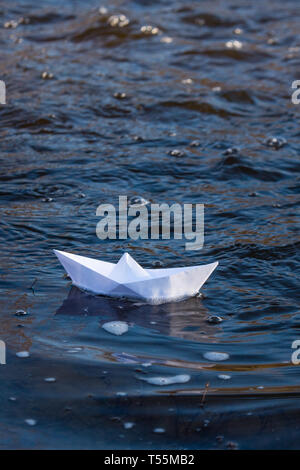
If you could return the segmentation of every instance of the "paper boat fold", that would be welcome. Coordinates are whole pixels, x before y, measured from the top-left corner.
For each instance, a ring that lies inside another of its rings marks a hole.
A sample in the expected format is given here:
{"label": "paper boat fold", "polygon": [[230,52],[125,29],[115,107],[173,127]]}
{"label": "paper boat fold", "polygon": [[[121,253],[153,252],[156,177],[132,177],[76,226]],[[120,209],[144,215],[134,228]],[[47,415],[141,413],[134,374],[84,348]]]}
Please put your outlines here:
{"label": "paper boat fold", "polygon": [[54,252],[70,277],[74,285],[82,289],[98,294],[116,297],[125,297],[133,299],[140,299],[148,303],[157,304],[182,300],[197,294],[200,289],[217,266],[219,262],[198,266],[161,269],[143,269],[128,253],[124,253],[117,264],[106,262],[85,257],[61,251],[54,250]]}

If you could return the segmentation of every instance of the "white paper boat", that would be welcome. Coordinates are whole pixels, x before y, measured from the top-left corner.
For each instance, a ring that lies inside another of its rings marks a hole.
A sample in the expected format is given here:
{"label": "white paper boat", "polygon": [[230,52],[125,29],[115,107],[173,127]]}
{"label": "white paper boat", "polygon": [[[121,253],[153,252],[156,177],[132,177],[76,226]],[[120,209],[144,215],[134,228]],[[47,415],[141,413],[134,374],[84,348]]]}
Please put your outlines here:
{"label": "white paper boat", "polygon": [[202,286],[217,266],[218,262],[200,266],[184,267],[164,269],[144,269],[127,253],[125,252],[117,264],[102,261],[60,251],[54,249],[54,252],[72,280],[73,284],[82,289],[98,294],[114,297],[125,297],[135,299],[141,299],[148,303],[157,304],[181,300],[196,295]]}

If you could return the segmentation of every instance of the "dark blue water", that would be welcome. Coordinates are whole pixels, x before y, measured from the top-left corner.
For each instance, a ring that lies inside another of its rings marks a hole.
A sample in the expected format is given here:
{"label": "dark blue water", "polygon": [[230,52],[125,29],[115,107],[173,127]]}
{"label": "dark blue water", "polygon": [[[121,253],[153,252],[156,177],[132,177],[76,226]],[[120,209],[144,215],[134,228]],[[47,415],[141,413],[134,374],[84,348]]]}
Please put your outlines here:
{"label": "dark blue water", "polygon": [[[233,1],[109,1],[100,14],[97,1],[9,1],[0,6],[0,78],[7,84],[7,104],[0,107],[0,212],[1,273],[0,277],[1,337],[7,344],[7,364],[1,368],[0,448],[132,448],[206,449],[236,447],[241,449],[298,448],[300,435],[299,366],[291,364],[292,342],[300,338],[299,307],[299,106],[291,103],[291,83],[299,77],[300,56],[299,7],[297,0]],[[164,267],[204,264],[218,260],[221,264],[203,289],[204,297],[156,307],[92,296],[73,288],[52,252],[54,248],[114,262],[126,251],[145,267],[152,267],[153,260],[160,260]],[[205,247],[200,251],[185,251],[185,240],[101,241],[96,237],[96,207],[101,203],[117,204],[119,195],[140,196],[156,203],[205,203]],[[117,338],[100,328],[106,320],[128,321],[129,333]],[[190,374],[189,382],[162,386],[148,384],[147,378]],[[202,356],[209,351],[226,352],[230,357],[222,362],[209,361]],[[224,319],[217,325],[207,321],[212,314]],[[159,29],[146,34],[141,28],[147,24]],[[14,316],[19,308],[30,313],[25,317]],[[18,351],[30,351],[27,358],[16,357]],[[274,147],[267,142],[272,136],[278,138]],[[174,149],[182,151],[178,157],[169,154]],[[56,382],[44,382],[46,377],[54,377]],[[25,422],[29,419],[36,420],[33,427]],[[163,428],[165,433],[154,433],[155,428]],[[111,15],[126,15],[115,21]],[[129,422],[135,424],[128,430],[124,425]]]}

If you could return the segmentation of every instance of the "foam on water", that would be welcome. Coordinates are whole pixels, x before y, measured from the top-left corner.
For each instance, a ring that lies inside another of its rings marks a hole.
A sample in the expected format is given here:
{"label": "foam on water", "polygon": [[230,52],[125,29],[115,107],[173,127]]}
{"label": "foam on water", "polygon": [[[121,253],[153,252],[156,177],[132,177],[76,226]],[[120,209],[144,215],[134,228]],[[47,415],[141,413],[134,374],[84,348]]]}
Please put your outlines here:
{"label": "foam on water", "polygon": [[26,358],[30,356],[30,353],[27,351],[19,351],[21,352],[17,352],[16,355],[17,357],[22,358]]}
{"label": "foam on water", "polygon": [[162,386],[179,383],[186,383],[191,380],[191,376],[187,374],[179,374],[181,375],[177,375],[169,377],[158,377],[142,378],[142,379],[150,384],[155,385],[162,385]]}
{"label": "foam on water", "polygon": [[104,330],[114,335],[120,336],[127,332],[128,332],[128,325],[126,322],[120,321],[111,321],[113,322],[108,322],[103,324],[102,327]]}
{"label": "foam on water", "polygon": [[223,361],[228,359],[229,358],[229,354],[221,352],[216,352],[212,351],[204,354],[204,358],[209,360],[212,361]]}

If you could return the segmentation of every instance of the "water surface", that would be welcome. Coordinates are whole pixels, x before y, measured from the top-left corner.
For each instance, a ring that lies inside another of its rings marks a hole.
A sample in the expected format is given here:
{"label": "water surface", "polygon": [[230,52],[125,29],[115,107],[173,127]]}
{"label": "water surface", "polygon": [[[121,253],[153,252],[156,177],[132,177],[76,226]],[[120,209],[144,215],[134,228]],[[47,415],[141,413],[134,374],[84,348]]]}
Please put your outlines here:
{"label": "water surface", "polygon": [[[7,345],[7,366],[1,366],[0,448],[123,448],[130,449],[299,448],[299,367],[291,364],[291,343],[299,337],[299,108],[291,103],[291,82],[299,77],[300,42],[297,1],[266,0],[262,2],[219,0],[195,2],[165,1],[112,1],[102,5],[95,1],[48,0],[38,4],[30,0],[12,0],[0,8],[0,76],[7,84],[7,104],[0,109],[1,128],[0,218],[1,272],[0,282],[1,338]],[[72,288],[51,249],[59,249],[114,262],[127,250],[145,267],[151,268],[153,260],[161,260],[163,267],[203,264],[218,260],[220,265],[203,289],[204,297],[160,306],[96,297]],[[140,196],[155,203],[205,203],[205,245],[201,251],[185,251],[185,240],[101,241],[96,237],[96,207],[101,203],[117,203],[119,195]],[[114,320],[127,321],[128,333],[115,337],[101,328],[103,323]],[[189,374],[188,382],[154,386],[148,380],[154,377],[170,377]],[[227,353],[230,357],[222,362],[210,361],[203,356],[209,352]],[[267,146],[267,140],[275,136],[284,145]],[[218,324],[207,322],[212,314],[224,319]],[[30,312],[26,317],[14,316],[19,308]],[[29,358],[16,357],[18,351],[29,351]],[[178,157],[170,155],[171,150],[181,150]],[[154,433],[155,428],[163,428],[165,433]],[[25,422],[29,419],[35,420],[34,427]]]}

